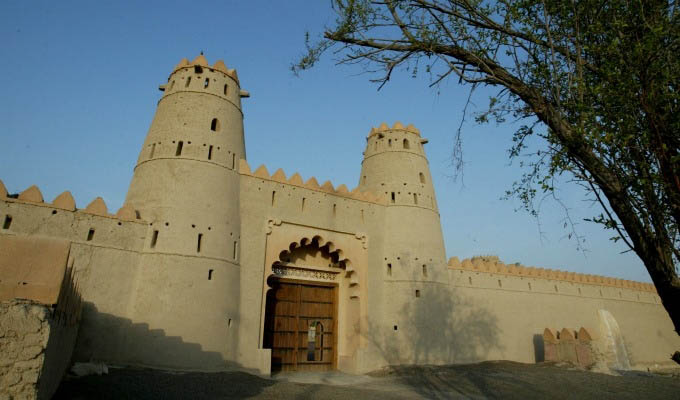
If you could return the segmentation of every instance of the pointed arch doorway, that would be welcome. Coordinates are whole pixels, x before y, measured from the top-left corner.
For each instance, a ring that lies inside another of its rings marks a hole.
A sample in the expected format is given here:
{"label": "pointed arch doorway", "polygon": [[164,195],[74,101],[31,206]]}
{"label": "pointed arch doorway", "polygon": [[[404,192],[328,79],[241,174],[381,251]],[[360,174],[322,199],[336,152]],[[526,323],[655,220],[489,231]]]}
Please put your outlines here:
{"label": "pointed arch doorway", "polygon": [[290,371],[328,371],[336,368],[337,343],[337,284],[332,283],[286,279],[272,277],[269,281],[270,289],[267,294],[266,314],[264,336],[264,347],[272,349],[272,360],[271,367],[272,373]]}

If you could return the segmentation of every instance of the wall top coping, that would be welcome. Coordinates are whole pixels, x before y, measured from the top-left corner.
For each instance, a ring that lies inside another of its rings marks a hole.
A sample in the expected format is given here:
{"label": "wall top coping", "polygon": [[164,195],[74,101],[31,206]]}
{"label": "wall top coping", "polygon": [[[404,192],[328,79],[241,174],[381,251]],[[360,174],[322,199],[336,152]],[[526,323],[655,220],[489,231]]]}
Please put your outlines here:
{"label": "wall top coping", "polygon": [[520,264],[506,264],[499,260],[498,256],[477,256],[459,261],[458,257],[453,257],[448,260],[448,267],[452,269],[465,270],[519,276],[556,280],[595,285],[616,287],[637,290],[646,292],[657,293],[653,284],[614,278],[566,271],[524,266]]}
{"label": "wall top coping", "polygon": [[312,190],[361,201],[384,205],[388,204],[383,195],[377,195],[370,192],[361,192],[358,187],[350,191],[343,183],[335,189],[331,182],[327,181],[322,185],[319,184],[315,177],[311,177],[305,183],[299,173],[294,173],[289,179],[280,167],[273,175],[270,175],[265,165],[261,165],[253,172],[245,159],[241,159],[239,163],[239,174],[245,175],[304,188]]}

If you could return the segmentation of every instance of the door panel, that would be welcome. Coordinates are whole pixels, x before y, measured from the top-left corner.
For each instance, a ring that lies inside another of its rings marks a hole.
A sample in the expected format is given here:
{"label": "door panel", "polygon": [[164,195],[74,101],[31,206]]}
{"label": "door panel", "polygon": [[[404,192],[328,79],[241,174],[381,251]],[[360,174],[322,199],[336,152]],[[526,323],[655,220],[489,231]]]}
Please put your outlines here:
{"label": "door panel", "polygon": [[306,282],[277,281],[272,282],[272,287],[267,296],[264,346],[272,349],[272,371],[308,371],[329,370],[334,368],[336,339],[335,331],[336,313],[336,290],[335,286]]}

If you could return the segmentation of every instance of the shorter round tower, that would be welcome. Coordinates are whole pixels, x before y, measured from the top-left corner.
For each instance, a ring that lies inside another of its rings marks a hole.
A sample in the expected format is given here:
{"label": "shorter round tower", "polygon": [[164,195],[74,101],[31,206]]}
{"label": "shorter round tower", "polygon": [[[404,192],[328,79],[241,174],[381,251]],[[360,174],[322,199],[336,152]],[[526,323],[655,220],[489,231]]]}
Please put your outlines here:
{"label": "shorter round tower", "polygon": [[448,279],[443,238],[431,174],[423,146],[427,141],[413,125],[404,126],[398,122],[391,127],[383,123],[377,128],[372,128],[367,138],[360,179],[360,190],[381,194],[387,198],[383,228],[376,236],[382,238],[382,257],[378,258],[380,264],[373,264],[372,276],[376,278],[382,276],[382,299],[371,319],[380,321],[380,336],[385,342],[377,347],[385,349],[400,349],[388,362],[420,363],[441,361],[433,354],[424,355],[419,353],[419,345],[442,339],[438,334],[441,323],[440,316],[450,314],[446,304],[451,304],[448,292]]}

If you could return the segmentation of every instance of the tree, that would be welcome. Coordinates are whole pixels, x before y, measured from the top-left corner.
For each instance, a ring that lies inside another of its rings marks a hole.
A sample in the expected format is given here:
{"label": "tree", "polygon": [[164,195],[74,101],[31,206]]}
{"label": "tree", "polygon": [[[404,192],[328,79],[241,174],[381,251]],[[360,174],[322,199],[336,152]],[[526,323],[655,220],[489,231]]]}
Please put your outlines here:
{"label": "tree", "polygon": [[[612,240],[621,240],[641,258],[676,329],[680,334],[680,284],[677,267],[680,259],[680,93],[680,24],[676,1],[641,0],[335,0],[331,3],[338,19],[317,41],[307,40],[307,52],[292,68],[296,72],[312,67],[325,52],[332,51],[339,57],[339,63],[354,64],[377,76],[372,80],[382,87],[396,71],[426,72],[433,86],[452,78],[475,87],[486,85],[499,89],[486,110],[477,117],[478,121],[496,120],[502,122],[511,117],[525,122],[514,134],[510,156],[531,155],[527,171],[508,193],[519,196],[530,213],[537,196],[553,193],[555,176],[567,174],[586,189],[586,195],[599,203],[603,212],[590,220],[616,232]],[[529,136],[541,137],[544,146],[538,149],[526,145]],[[460,159],[460,147],[453,152]]]}

